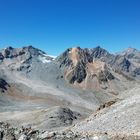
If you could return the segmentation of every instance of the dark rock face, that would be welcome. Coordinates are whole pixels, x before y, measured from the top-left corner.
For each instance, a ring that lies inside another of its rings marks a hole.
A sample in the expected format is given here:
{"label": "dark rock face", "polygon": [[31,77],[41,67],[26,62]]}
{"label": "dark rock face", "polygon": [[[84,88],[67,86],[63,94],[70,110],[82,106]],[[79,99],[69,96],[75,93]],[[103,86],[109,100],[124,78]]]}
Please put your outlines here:
{"label": "dark rock face", "polygon": [[4,50],[4,55],[3,53],[4,57],[5,58],[12,58],[14,56],[13,53],[13,48],[11,46],[9,47]]}
{"label": "dark rock face", "polygon": [[94,49],[93,50],[91,54],[92,57],[95,58],[108,57],[106,56],[111,55],[104,49],[103,49],[99,46]]}
{"label": "dark rock face", "polygon": [[71,51],[71,48],[68,49],[57,58],[56,57],[56,61],[60,63],[60,67],[66,66],[65,67],[72,65],[72,60],[70,60],[69,55],[69,51]]}
{"label": "dark rock face", "polygon": [[7,90],[7,87],[9,87],[9,85],[4,79],[0,78],[0,86],[1,92],[3,92]]}
{"label": "dark rock face", "polygon": [[114,80],[116,78],[107,70],[104,71],[104,72],[106,76],[107,79],[110,80]]}
{"label": "dark rock face", "polygon": [[114,80],[116,78],[107,70],[103,71],[102,70],[99,74],[99,78],[98,78],[100,83],[105,82],[107,82],[109,80]]}
{"label": "dark rock face", "polygon": [[99,79],[99,83],[105,82],[109,81],[108,80],[103,71],[102,70],[99,74],[98,81]]}
{"label": "dark rock face", "polygon": [[128,72],[129,72],[129,70],[131,63],[129,61],[129,59],[128,61],[125,57],[122,62],[121,61],[120,66],[122,66],[122,70]]}
{"label": "dark rock face", "polygon": [[134,72],[134,76],[139,75],[140,75],[140,68],[136,68],[133,72]]}
{"label": "dark rock face", "polygon": [[78,63],[75,69],[75,77],[78,83],[82,82],[84,78],[85,80],[86,77],[86,71],[84,67],[85,66],[80,63]]}
{"label": "dark rock face", "polygon": [[[71,84],[75,82],[76,80],[79,84],[80,83],[85,79],[86,75],[85,64],[87,61],[86,55],[84,53],[84,49],[83,51],[79,46],[77,49],[78,50],[78,54],[77,54],[79,58],[80,58],[78,64],[77,62],[76,66],[74,66],[72,61],[70,57],[70,50],[71,52],[72,48],[67,49],[66,51],[57,58],[57,63],[58,61],[60,65],[60,69],[62,66],[62,68],[67,69],[69,67],[71,67],[72,70],[73,68],[71,77],[69,77],[69,81]],[[84,55],[84,58],[83,56]]]}
{"label": "dark rock face", "polygon": [[114,61],[114,66],[118,71],[118,68],[121,72],[122,73],[129,75],[133,76],[131,77],[136,77],[136,79],[138,75],[139,77],[140,71],[139,73],[140,68],[139,63],[140,65],[140,51],[137,50],[133,48],[129,48],[127,49],[121,53],[115,56],[116,61]]}
{"label": "dark rock face", "polygon": [[129,71],[131,64],[127,58],[123,57],[118,55],[118,56],[115,57],[113,63],[112,61],[112,66],[116,69],[118,69],[124,72],[129,72]]}
{"label": "dark rock face", "polygon": [[0,60],[3,60],[4,58],[5,57],[1,54],[3,53],[0,53]]}
{"label": "dark rock face", "polygon": [[33,47],[34,46],[26,46],[28,47],[23,47],[23,52],[27,53],[27,52],[32,56],[38,56],[39,55],[44,54],[46,53],[38,49]]}
{"label": "dark rock face", "polygon": [[74,83],[76,80],[79,84],[80,83],[86,78],[86,71],[84,67],[84,65],[79,62],[73,72],[73,75],[71,79],[70,78],[70,83]]}
{"label": "dark rock face", "polygon": [[84,51],[88,60],[88,62],[91,62],[96,59],[100,59],[100,60],[105,62],[109,62],[110,60],[111,59],[115,56],[111,54],[107,51],[99,46],[98,47],[91,49],[86,49],[88,48],[84,49]]}

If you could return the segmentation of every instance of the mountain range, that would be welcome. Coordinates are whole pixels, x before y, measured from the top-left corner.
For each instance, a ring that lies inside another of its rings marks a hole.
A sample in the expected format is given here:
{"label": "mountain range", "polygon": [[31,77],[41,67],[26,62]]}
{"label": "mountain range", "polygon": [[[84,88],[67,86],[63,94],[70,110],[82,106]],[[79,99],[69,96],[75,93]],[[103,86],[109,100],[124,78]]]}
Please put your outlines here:
{"label": "mountain range", "polygon": [[[24,127],[31,126],[35,129],[48,131],[49,132],[59,131],[67,132],[68,130],[72,133],[70,139],[76,139],[76,134],[78,139],[89,137],[86,139],[97,139],[101,140],[110,139],[137,139],[140,134],[140,129],[139,122],[140,112],[139,108],[140,102],[140,89],[139,85],[140,81],[140,51],[133,48],[129,48],[120,53],[112,54],[99,46],[91,49],[87,48],[82,49],[79,46],[74,48],[69,48],[61,54],[55,58],[53,56],[49,55],[43,51],[32,46],[27,46],[20,48],[14,48],[10,46],[1,50],[0,51],[0,120],[3,122],[7,122],[15,127],[26,126]],[[50,139],[58,139],[54,134]],[[60,139],[69,139],[67,138],[61,137]],[[14,139],[25,140],[19,138]]]}

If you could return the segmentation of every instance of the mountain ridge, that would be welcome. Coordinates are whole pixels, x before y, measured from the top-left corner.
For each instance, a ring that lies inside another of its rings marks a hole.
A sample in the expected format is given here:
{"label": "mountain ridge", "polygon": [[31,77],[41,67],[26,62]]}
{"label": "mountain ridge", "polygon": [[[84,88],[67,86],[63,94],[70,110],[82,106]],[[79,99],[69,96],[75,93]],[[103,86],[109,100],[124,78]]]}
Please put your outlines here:
{"label": "mountain ridge", "polygon": [[[25,129],[29,125],[40,130],[44,129],[51,132],[59,130],[62,134],[66,133],[66,135],[61,135],[62,139],[67,138],[67,130],[71,132],[70,137],[76,137],[75,131],[78,133],[77,140],[84,136],[83,132],[87,132],[91,134],[97,132],[103,132],[108,138],[112,133],[116,136],[117,135],[111,128],[115,129],[114,125],[115,119],[117,123],[115,126],[120,130],[125,131],[122,127],[129,130],[125,132],[131,132],[131,127],[127,127],[128,121],[133,128],[135,133],[139,129],[138,125],[133,125],[133,122],[139,122],[138,117],[139,95],[140,69],[140,56],[138,51],[129,51],[129,54],[112,54],[99,46],[92,49],[87,48],[83,49],[79,47],[69,48],[57,57],[55,58],[51,57],[46,53],[32,46],[29,46],[21,48],[14,48],[10,47],[0,50],[0,116],[0,120],[9,123],[15,127],[25,126]],[[121,111],[129,114],[135,121],[124,120],[125,115],[121,115]],[[130,114],[129,107],[131,111],[134,106],[136,100],[135,116]],[[110,127],[105,126],[101,127],[97,120],[100,120],[101,124],[109,124]],[[49,137],[52,138],[57,137],[59,133],[54,136]],[[119,115],[123,119],[115,118]],[[94,127],[91,125],[96,124]]]}
{"label": "mountain ridge", "polygon": [[[103,89],[107,89],[112,88],[112,81],[116,80],[116,82],[118,78],[115,76],[117,73],[122,75],[125,79],[139,80],[140,72],[139,74],[140,65],[139,67],[139,62],[136,62],[138,59],[138,51],[136,51],[136,55],[137,57],[135,57],[135,51],[132,51],[133,55],[128,57],[127,55],[117,54],[118,55],[111,54],[107,51],[99,46],[95,48],[91,49],[86,48],[84,49],[80,48],[79,46],[74,48],[69,48],[57,57],[53,58],[49,56],[44,52],[32,46],[28,46],[19,49],[10,47],[4,49],[4,50],[0,51],[1,55],[1,63],[3,63],[7,65],[9,69],[13,71],[15,70],[20,71],[32,77],[36,77],[34,74],[39,70],[39,66],[43,70],[45,70],[44,64],[48,65],[47,63],[51,63],[49,65],[56,65],[57,69],[59,69],[59,73],[63,73],[61,75],[56,77],[64,77],[65,80],[69,83],[75,86],[85,88],[90,88],[98,90]],[[11,60],[6,60],[9,58]],[[55,66],[51,66],[52,68]],[[133,50],[135,49],[130,49]],[[43,78],[41,75],[40,76]],[[92,85],[97,85],[95,86]]]}

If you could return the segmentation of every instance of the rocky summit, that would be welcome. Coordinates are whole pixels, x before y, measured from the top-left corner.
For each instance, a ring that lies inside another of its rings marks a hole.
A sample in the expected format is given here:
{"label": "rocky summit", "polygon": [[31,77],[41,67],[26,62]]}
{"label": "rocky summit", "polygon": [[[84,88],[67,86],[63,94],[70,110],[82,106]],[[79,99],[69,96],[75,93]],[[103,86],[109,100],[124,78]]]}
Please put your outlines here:
{"label": "rocky summit", "polygon": [[139,108],[140,102],[140,85],[139,87],[140,79],[140,51],[133,48],[129,48],[120,53],[112,54],[99,46],[92,48],[80,48],[79,46],[74,48],[69,48],[57,57],[53,57],[45,52],[30,45],[19,48],[14,48],[10,46],[0,50],[0,140],[140,140],[140,112]]}

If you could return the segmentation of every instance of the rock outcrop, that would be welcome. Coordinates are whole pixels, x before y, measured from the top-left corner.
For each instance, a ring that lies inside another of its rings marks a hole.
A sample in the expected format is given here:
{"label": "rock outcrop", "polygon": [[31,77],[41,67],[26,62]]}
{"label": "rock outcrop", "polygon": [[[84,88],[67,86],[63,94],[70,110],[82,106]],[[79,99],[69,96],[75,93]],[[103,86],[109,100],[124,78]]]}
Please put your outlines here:
{"label": "rock outcrop", "polygon": [[0,78],[0,88],[1,92],[5,92],[6,91],[9,86],[10,88],[10,86],[4,79]]}

